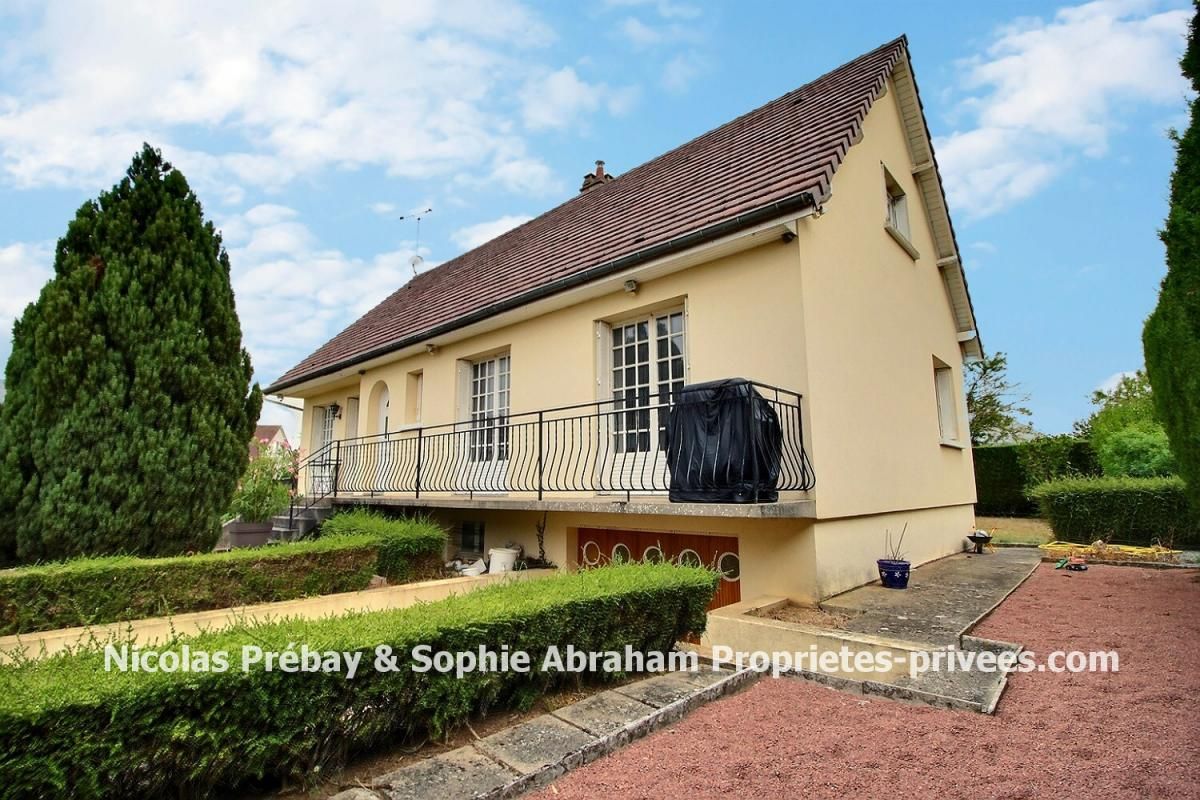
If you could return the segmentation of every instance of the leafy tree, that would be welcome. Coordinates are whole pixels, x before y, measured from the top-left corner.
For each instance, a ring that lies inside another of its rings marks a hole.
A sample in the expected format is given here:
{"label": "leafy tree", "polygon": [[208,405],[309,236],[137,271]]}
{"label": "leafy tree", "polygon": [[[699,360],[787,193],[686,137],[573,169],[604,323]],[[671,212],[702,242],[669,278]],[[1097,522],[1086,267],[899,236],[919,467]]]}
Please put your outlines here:
{"label": "leafy tree", "polygon": [[1086,420],[1076,423],[1076,431],[1098,447],[1109,436],[1130,426],[1146,426],[1159,423],[1151,385],[1144,370],[1123,375],[1112,390],[1095,390],[1091,397],[1091,403],[1098,408]]}
{"label": "leafy tree", "polygon": [[1175,462],[1166,433],[1158,416],[1152,387],[1144,371],[1124,375],[1112,390],[1096,390],[1091,401],[1099,408],[1086,420],[1076,424],[1076,431],[1087,438],[1092,445],[1105,475],[1116,476],[1149,477],[1174,474]]}
{"label": "leafy tree", "polygon": [[1022,405],[1030,398],[1018,392],[1019,385],[1010,381],[1007,376],[1007,357],[1005,353],[997,352],[978,361],[968,364],[966,368],[967,403],[972,445],[976,446],[1012,442],[1030,437],[1034,432],[1033,426],[1019,417],[1029,417],[1031,411]]}
{"label": "leafy tree", "polygon": [[1133,425],[1117,431],[1104,439],[1103,445],[1097,449],[1096,454],[1105,475],[1135,477],[1158,477],[1174,475],[1176,469],[1175,462],[1165,430],[1159,424],[1149,425]]}
{"label": "leafy tree", "polygon": [[[1191,101],[1189,126],[1182,136],[1175,135],[1176,161],[1170,189],[1170,209],[1161,237],[1166,247],[1167,274],[1162,284],[1157,306],[1147,321],[1143,334],[1147,372],[1154,389],[1156,407],[1177,460],[1179,473],[1184,478],[1192,504],[1200,510],[1200,130],[1197,100]],[[1197,4],[1185,53],[1181,61],[1182,71],[1195,92],[1200,92],[1200,4]]]}
{"label": "leafy tree", "polygon": [[261,405],[261,391],[250,387],[251,362],[242,346],[226,251],[183,176],[148,145],[134,158],[123,181],[81,207],[57,246],[53,277],[16,323],[6,375],[7,397],[0,411],[0,559],[25,561],[104,553],[168,554],[211,547],[218,533],[218,522],[247,463],[247,449]]}

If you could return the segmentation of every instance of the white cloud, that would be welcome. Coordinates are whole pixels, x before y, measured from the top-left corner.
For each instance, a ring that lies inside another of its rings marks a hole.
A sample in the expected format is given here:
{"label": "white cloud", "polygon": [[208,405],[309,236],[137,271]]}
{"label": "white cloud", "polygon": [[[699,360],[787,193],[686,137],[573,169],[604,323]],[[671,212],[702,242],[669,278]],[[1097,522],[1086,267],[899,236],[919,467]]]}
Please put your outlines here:
{"label": "white cloud", "polygon": [[0,246],[0,357],[1,365],[11,350],[11,336],[13,324],[22,314],[27,306],[36,299],[42,287],[53,276],[54,248],[51,242],[29,243],[18,242],[5,246]]}
{"label": "white cloud", "polygon": [[1096,158],[1106,154],[1110,136],[1120,127],[1120,110],[1135,104],[1169,105],[1182,103],[1187,89],[1177,66],[1191,12],[1183,9],[1155,12],[1156,4],[1139,0],[1102,0],[1059,10],[1051,20],[1024,19],[1001,29],[983,54],[963,63],[962,89],[972,93],[960,101],[960,106],[973,120],[973,125],[934,141],[952,207],[973,216],[988,216],[1043,189],[1077,157]]}
{"label": "white cloud", "polygon": [[0,247],[0,401],[3,401],[6,390],[3,367],[11,353],[13,325],[30,303],[37,299],[42,287],[53,276],[54,247],[52,242],[18,242]]}
{"label": "white cloud", "polygon": [[636,46],[647,46],[659,43],[664,39],[663,34],[658,30],[651,27],[634,17],[627,17],[621,24],[621,30],[626,39]]}
{"label": "white cloud", "polygon": [[567,127],[582,115],[604,108],[616,115],[627,113],[636,101],[637,95],[634,87],[611,88],[603,83],[589,83],[581,79],[573,67],[564,67],[558,70],[539,75],[529,80],[521,91],[522,113],[525,126],[533,130]]}
{"label": "white cloud", "polygon": [[1117,387],[1124,378],[1136,376],[1137,370],[1129,370],[1115,373],[1107,378],[1095,387],[1096,390],[1107,394],[1117,388]]}
{"label": "white cloud", "polygon": [[661,18],[668,19],[693,19],[701,15],[701,11],[699,7],[686,3],[673,2],[669,0],[605,0],[605,5],[610,8],[650,8],[656,11]]}
{"label": "white cloud", "polygon": [[[20,5],[21,20],[0,43],[0,177],[14,187],[54,186],[104,188],[113,182],[144,140],[160,146],[203,192],[227,203],[241,203],[247,186],[273,189],[326,168],[380,167],[390,176],[408,178],[489,173],[514,152],[533,162],[509,118],[528,79],[556,71],[540,61],[538,48],[553,38],[553,32],[518,0],[417,0],[374,6],[369,13],[349,13],[322,3],[222,3],[212,6],[134,2],[117,4],[59,3]],[[600,103],[571,108],[572,114],[600,110],[611,103],[607,96]],[[201,144],[214,129],[222,136],[210,153]],[[568,103],[578,87],[561,78]]]}
{"label": "white cloud", "polygon": [[254,361],[257,380],[272,381],[293,365],[300,354],[311,352],[413,277],[409,261],[415,251],[411,242],[369,258],[357,258],[322,246],[293,209],[279,206],[259,206],[218,221],[231,259],[233,284],[246,345]]}
{"label": "white cloud", "polygon": [[451,239],[464,250],[470,250],[532,219],[529,215],[507,215],[496,219],[460,228],[451,234]]}
{"label": "white cloud", "polygon": [[539,159],[530,157],[516,157],[497,163],[489,174],[487,181],[493,182],[512,192],[521,194],[542,195],[557,193],[561,191],[564,185],[548,166]]}
{"label": "white cloud", "polygon": [[369,208],[373,212],[381,216],[389,216],[396,213],[397,207],[394,203],[381,201],[370,204]]}
{"label": "white cloud", "polygon": [[660,81],[661,85],[669,91],[677,93],[683,92],[689,87],[693,80],[703,72],[703,65],[695,55],[682,53],[676,55],[669,60],[665,66]]}

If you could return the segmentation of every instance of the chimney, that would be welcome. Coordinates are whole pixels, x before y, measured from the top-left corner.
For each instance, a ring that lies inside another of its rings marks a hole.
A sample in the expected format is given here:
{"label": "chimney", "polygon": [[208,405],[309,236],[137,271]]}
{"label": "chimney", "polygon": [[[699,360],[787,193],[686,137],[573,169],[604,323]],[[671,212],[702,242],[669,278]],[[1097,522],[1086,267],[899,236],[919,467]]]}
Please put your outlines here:
{"label": "chimney", "polygon": [[586,174],[583,179],[583,181],[580,191],[581,193],[614,180],[616,177],[605,173],[603,160],[597,160],[595,172]]}

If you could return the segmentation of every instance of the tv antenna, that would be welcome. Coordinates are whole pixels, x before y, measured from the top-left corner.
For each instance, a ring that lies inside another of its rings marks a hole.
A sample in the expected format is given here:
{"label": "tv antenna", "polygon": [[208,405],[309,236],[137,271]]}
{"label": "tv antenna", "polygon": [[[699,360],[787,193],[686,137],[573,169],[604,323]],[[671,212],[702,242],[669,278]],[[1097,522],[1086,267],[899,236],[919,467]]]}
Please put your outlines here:
{"label": "tv antenna", "polygon": [[[416,230],[416,244],[414,254],[410,260],[410,265],[413,271],[414,277],[418,274],[421,265],[425,261],[419,253],[420,243],[420,230],[422,218],[432,212],[433,208],[427,208],[415,214]],[[401,221],[414,216],[412,213],[408,215],[401,215],[398,219]]]}

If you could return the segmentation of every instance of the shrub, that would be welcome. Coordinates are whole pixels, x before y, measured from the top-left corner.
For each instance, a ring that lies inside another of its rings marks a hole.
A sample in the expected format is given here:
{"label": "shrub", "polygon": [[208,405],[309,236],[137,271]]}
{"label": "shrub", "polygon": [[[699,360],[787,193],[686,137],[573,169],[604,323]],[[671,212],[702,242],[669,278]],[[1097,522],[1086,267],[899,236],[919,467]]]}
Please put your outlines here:
{"label": "shrub", "polygon": [[362,536],[373,537],[379,541],[378,567],[381,575],[400,580],[412,579],[414,566],[436,553],[436,566],[441,566],[446,544],[446,535],[432,520],[422,517],[408,522],[413,526],[404,537],[389,534],[396,529],[397,520],[375,511],[364,509],[339,512],[323,523],[321,529],[322,536]]}
{"label": "shrub", "polygon": [[1035,485],[1054,478],[1072,475],[1099,475],[1099,466],[1088,442],[1068,436],[1045,436],[1024,443],[975,448],[973,452],[977,495],[976,512],[981,515],[998,516],[1038,516],[1038,506],[1028,496],[1029,490]]}
{"label": "shrub", "polygon": [[264,523],[287,508],[290,497],[290,483],[297,470],[298,452],[284,445],[262,446],[249,463],[238,485],[231,502],[231,512],[246,523]]}
{"label": "shrub", "polygon": [[1177,477],[1153,478],[1104,477],[1100,478],[1070,478],[1045,483],[1035,488],[1031,494],[1060,540],[1086,543],[1100,539],[1120,544],[1151,545],[1157,542],[1167,546],[1186,544],[1200,539],[1200,525],[1188,505],[1183,481]]}
{"label": "shrub", "polygon": [[1160,477],[1175,474],[1175,461],[1166,432],[1161,425],[1154,423],[1145,425],[1133,425],[1109,435],[1098,449],[1097,455],[1105,475],[1136,477]]}
{"label": "shrub", "polygon": [[[587,651],[667,651],[683,635],[700,632],[718,579],[712,571],[668,565],[637,564],[607,567],[528,581],[511,582],[440,601],[399,610],[356,614],[322,620],[292,620],[202,635],[186,641],[192,652],[230,651],[230,671],[184,673],[104,671],[104,655],[96,651],[48,659],[0,671],[0,797],[166,797],[227,795],[253,781],[303,781],[340,765],[350,754],[400,739],[441,736],[473,714],[494,707],[527,707],[540,693],[573,677],[538,669],[550,645]],[[258,666],[241,670],[241,646],[248,644],[279,652],[298,642],[315,649],[363,653],[361,666],[352,680],[340,673],[267,671]],[[423,643],[436,651],[527,651],[534,669],[527,671],[468,672],[462,675],[412,671],[411,649]],[[379,645],[387,645],[398,658],[398,671],[377,671],[373,666]]]}
{"label": "shrub", "polygon": [[315,540],[228,552],[155,559],[116,557],[77,560],[0,572],[0,635],[121,621],[365,589],[376,573],[398,583],[437,574],[444,554],[445,533],[428,521],[390,521],[369,532],[324,536]]}

